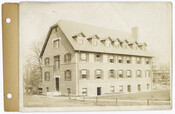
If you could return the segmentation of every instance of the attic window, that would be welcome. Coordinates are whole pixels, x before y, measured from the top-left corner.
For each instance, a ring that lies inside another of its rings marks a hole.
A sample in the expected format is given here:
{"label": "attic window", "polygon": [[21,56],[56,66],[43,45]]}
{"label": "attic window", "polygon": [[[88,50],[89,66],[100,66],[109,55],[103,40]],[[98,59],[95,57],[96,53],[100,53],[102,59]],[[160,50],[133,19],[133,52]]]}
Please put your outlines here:
{"label": "attic window", "polygon": [[127,43],[123,42],[122,46],[125,50],[127,47]]}
{"label": "attic window", "polygon": [[119,48],[120,43],[117,41],[114,42],[114,47]]}
{"label": "attic window", "polygon": [[110,48],[111,42],[110,40],[106,40],[105,43],[105,44],[108,48],[109,46]]}
{"label": "attic window", "polygon": [[78,38],[77,36],[77,41],[79,44],[83,44],[84,43],[83,38],[84,37],[79,36]]}
{"label": "attic window", "polygon": [[135,44],[133,44],[133,49],[136,50],[137,50],[137,45]]}
{"label": "attic window", "polygon": [[93,38],[92,41],[92,45],[97,46],[98,44],[98,39],[97,38]]}

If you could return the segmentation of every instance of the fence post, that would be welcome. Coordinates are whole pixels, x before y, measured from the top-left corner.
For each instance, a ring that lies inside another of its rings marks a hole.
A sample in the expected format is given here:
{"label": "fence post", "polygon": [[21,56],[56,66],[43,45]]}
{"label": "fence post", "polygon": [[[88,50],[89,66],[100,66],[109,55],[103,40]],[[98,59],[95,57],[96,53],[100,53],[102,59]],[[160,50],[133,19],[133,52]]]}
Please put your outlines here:
{"label": "fence post", "polygon": [[118,99],[116,97],[116,107],[118,104]]}
{"label": "fence post", "polygon": [[147,105],[149,106],[150,105],[149,100],[148,98],[147,100]]}
{"label": "fence post", "polygon": [[96,98],[96,105],[98,102],[98,95]]}

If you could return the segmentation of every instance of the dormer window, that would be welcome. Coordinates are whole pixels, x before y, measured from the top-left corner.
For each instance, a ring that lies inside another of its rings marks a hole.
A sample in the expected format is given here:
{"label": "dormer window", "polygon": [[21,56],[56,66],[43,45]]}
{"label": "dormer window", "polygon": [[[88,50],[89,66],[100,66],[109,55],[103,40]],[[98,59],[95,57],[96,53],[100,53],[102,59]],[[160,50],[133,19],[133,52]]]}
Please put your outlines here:
{"label": "dormer window", "polygon": [[137,45],[135,44],[133,44],[133,49],[136,50],[137,50]]}
{"label": "dormer window", "polygon": [[115,41],[114,43],[114,47],[119,48],[120,44],[118,41]]}
{"label": "dormer window", "polygon": [[143,44],[138,44],[138,46],[142,51],[146,51],[146,48],[147,44],[145,43],[141,43]]}
{"label": "dormer window", "polygon": [[106,40],[105,45],[108,47],[112,46],[111,45],[111,41],[110,40]]}
{"label": "dormer window", "polygon": [[86,37],[84,33],[80,32],[82,33],[77,34],[71,37],[75,39],[77,43],[82,44],[84,44],[84,38]]}
{"label": "dormer window", "polygon": [[83,39],[84,41],[83,37],[79,37],[81,36],[77,37],[77,41],[79,44],[83,44]]}
{"label": "dormer window", "polygon": [[98,39],[94,38],[92,40],[92,45],[97,46],[98,44]]}
{"label": "dormer window", "polygon": [[122,44],[122,48],[127,49],[127,43],[123,42]]}
{"label": "dormer window", "polygon": [[98,35],[93,35],[87,38],[87,39],[90,43],[91,41],[91,43],[93,46],[97,46],[98,45],[99,37]]}

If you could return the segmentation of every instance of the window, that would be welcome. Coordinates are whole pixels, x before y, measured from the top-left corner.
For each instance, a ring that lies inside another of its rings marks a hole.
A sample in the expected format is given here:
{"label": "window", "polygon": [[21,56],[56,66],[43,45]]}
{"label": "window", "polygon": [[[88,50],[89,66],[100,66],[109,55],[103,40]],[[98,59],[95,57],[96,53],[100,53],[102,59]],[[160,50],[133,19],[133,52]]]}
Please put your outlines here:
{"label": "window", "polygon": [[123,78],[123,70],[119,70],[119,78]]}
{"label": "window", "polygon": [[81,73],[82,79],[87,79],[87,71],[88,70],[84,69],[80,71],[82,72]]}
{"label": "window", "polygon": [[141,77],[141,70],[137,70],[137,77]]}
{"label": "window", "polygon": [[65,53],[64,60],[66,62],[71,62],[71,53],[67,53],[66,55]]}
{"label": "window", "polygon": [[53,42],[53,47],[55,48],[59,48],[59,39],[55,40]]}
{"label": "window", "polygon": [[147,89],[150,89],[150,84],[147,84]]}
{"label": "window", "polygon": [[56,69],[60,68],[60,56],[54,56],[54,70],[58,70]]}
{"label": "window", "polygon": [[66,70],[65,73],[65,81],[71,81],[71,71],[70,70]]}
{"label": "window", "polygon": [[107,40],[106,39],[105,44],[107,47],[110,47],[111,43],[111,41]]}
{"label": "window", "polygon": [[127,77],[130,78],[131,78],[131,70],[127,70]]}
{"label": "window", "polygon": [[130,64],[131,62],[131,57],[127,57],[127,63]]}
{"label": "window", "polygon": [[141,57],[137,57],[136,60],[137,60],[137,64],[141,64]]}
{"label": "window", "polygon": [[149,64],[149,58],[145,58],[146,64]]}
{"label": "window", "polygon": [[110,63],[114,63],[114,56],[112,55],[109,56],[109,61]]}
{"label": "window", "polygon": [[110,72],[109,76],[110,74],[110,78],[114,78],[115,76],[113,68],[112,70],[111,68]]}
{"label": "window", "polygon": [[142,85],[138,84],[138,91],[141,91],[141,86]]}
{"label": "window", "polygon": [[86,61],[87,60],[87,56],[86,53],[81,53],[81,59],[82,61]]}
{"label": "window", "polygon": [[117,41],[114,42],[114,47],[119,48],[120,43]]}
{"label": "window", "polygon": [[102,77],[102,71],[99,69],[97,69],[96,72],[96,79],[101,79]]}
{"label": "window", "polygon": [[98,39],[94,38],[92,40],[92,45],[97,46],[98,44]]}
{"label": "window", "polygon": [[77,37],[77,41],[79,44],[83,44],[83,37],[79,36]]}
{"label": "window", "polygon": [[137,45],[135,44],[133,44],[133,49],[136,50],[137,50]]}
{"label": "window", "polygon": [[71,88],[67,88],[68,95],[69,94],[71,94]]}
{"label": "window", "polygon": [[148,69],[146,72],[146,78],[150,77],[150,71]]}
{"label": "window", "polygon": [[127,87],[127,91],[130,92],[131,92],[131,85],[128,85]]}
{"label": "window", "polygon": [[99,62],[101,61],[101,54],[96,54],[96,61]]}
{"label": "window", "polygon": [[115,92],[115,90],[114,86],[112,86],[110,87],[111,91],[111,92]]}
{"label": "window", "polygon": [[46,91],[49,92],[49,87],[46,87]]}
{"label": "window", "polygon": [[119,87],[119,92],[123,92],[123,86],[121,84]]}
{"label": "window", "polygon": [[87,88],[82,88],[82,95],[88,96],[87,95]]}
{"label": "window", "polygon": [[45,72],[45,81],[50,81],[50,72]]}
{"label": "window", "polygon": [[118,59],[119,63],[123,63],[122,55],[121,57],[120,55]]}
{"label": "window", "polygon": [[47,65],[51,64],[50,63],[50,59],[48,57],[46,58],[45,59],[44,64]]}

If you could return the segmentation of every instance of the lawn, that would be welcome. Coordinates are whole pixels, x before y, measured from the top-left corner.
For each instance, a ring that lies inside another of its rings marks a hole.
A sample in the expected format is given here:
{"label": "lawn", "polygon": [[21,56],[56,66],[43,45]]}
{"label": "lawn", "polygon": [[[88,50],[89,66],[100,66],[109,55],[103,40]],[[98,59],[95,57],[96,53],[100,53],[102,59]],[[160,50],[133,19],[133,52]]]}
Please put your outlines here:
{"label": "lawn", "polygon": [[[96,97],[85,97],[83,101],[83,97],[77,97],[75,101],[75,97],[72,97],[72,99],[68,99],[70,98],[64,96],[56,97],[51,97],[35,95],[32,96],[24,95],[24,107],[77,107],[82,106],[80,107],[93,106],[133,106],[142,106],[155,105],[159,106],[160,105],[170,105],[170,90],[161,90],[157,91],[145,92],[126,94],[118,95],[112,95],[100,96],[98,97],[98,101],[96,101]],[[149,101],[147,100],[148,98],[149,100]],[[117,97],[117,102],[116,100]]]}

